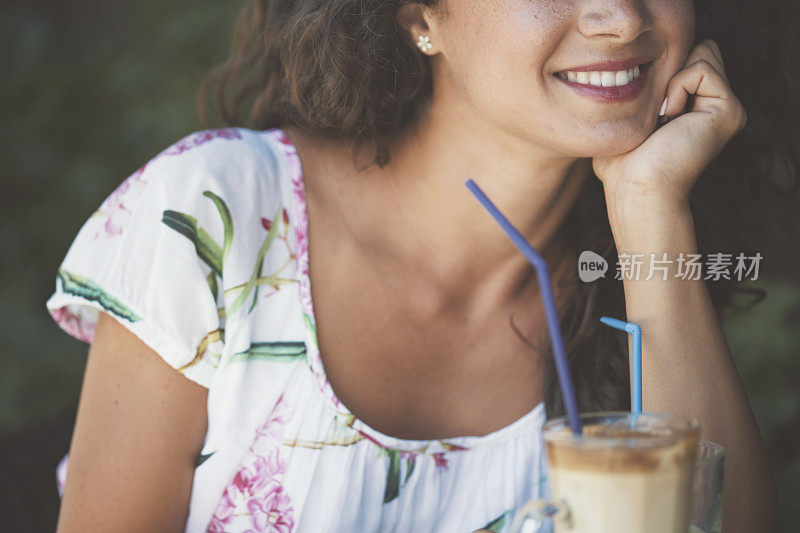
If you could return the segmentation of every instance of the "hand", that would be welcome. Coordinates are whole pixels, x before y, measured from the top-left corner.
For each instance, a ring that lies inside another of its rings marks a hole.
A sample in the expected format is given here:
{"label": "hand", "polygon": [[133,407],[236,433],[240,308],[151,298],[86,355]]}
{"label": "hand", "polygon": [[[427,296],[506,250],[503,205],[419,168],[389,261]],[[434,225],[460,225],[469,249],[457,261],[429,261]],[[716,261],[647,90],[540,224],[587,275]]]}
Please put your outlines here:
{"label": "hand", "polygon": [[[713,40],[706,40],[693,48],[683,67],[668,83],[665,117],[669,122],[654,131],[641,145],[629,152],[617,155],[597,157],[593,159],[594,171],[603,184],[607,198],[624,199],[625,203],[635,202],[645,196],[665,197],[688,203],[688,197],[694,183],[732,137],[743,128],[747,121],[746,112],[729,85],[719,47]],[[690,94],[695,96],[689,107],[685,110]]]}

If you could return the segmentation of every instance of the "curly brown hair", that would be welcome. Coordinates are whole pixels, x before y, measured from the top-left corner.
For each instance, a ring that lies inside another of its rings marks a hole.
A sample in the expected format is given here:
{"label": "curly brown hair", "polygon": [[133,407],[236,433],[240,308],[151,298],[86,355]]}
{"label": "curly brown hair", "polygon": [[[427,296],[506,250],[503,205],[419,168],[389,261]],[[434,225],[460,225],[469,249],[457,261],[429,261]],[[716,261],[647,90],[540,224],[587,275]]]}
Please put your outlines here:
{"label": "curly brown hair", "polygon": [[[430,58],[420,53],[396,19],[399,8],[410,0],[250,0],[240,13],[235,28],[229,59],[208,73],[197,96],[202,120],[211,127],[205,106],[212,86],[215,106],[223,125],[265,129],[293,126],[322,137],[350,140],[354,152],[367,140],[376,146],[374,162],[382,166],[388,163],[393,140],[424,113],[432,93]],[[692,192],[691,201],[700,252],[748,252],[762,232],[775,230],[757,203],[764,189],[784,194],[797,191],[798,133],[794,125],[800,122],[798,95],[789,90],[789,80],[798,82],[798,67],[789,60],[797,55],[780,22],[789,19],[768,1],[696,0],[696,39],[714,38],[723,50],[732,87],[748,112],[749,122],[705,172]],[[625,335],[599,324],[600,315],[626,317],[622,282],[609,277],[592,283],[576,283],[576,272],[565,280],[572,290],[560,313],[580,409],[586,411],[629,408],[628,344]],[[574,254],[593,249],[613,265],[618,258],[605,207],[602,185],[597,179],[588,179],[564,226]],[[718,314],[735,305],[735,294],[750,295],[748,307],[764,298],[764,291],[745,288],[735,280],[723,280],[706,283]],[[550,416],[564,411],[552,364],[547,371],[545,399]],[[417,3],[443,8],[447,0],[423,0]],[[241,108],[250,108],[247,120],[240,119]]]}
{"label": "curly brown hair", "polygon": [[[293,125],[319,136],[350,140],[357,146],[366,140],[376,144],[375,162],[382,166],[388,162],[390,144],[407,125],[414,123],[429,99],[432,87],[429,61],[419,53],[406,32],[399,26],[396,16],[399,9],[407,0],[384,1],[344,0],[327,1],[311,0],[250,0],[240,13],[235,27],[230,58],[211,72],[204,82],[200,92],[201,114],[205,109],[206,90],[212,82],[217,82],[215,93],[216,107],[223,122],[229,125],[247,124],[256,129]],[[245,100],[253,97],[248,119],[243,123],[238,114]],[[420,3],[435,7],[440,0],[427,0]]]}

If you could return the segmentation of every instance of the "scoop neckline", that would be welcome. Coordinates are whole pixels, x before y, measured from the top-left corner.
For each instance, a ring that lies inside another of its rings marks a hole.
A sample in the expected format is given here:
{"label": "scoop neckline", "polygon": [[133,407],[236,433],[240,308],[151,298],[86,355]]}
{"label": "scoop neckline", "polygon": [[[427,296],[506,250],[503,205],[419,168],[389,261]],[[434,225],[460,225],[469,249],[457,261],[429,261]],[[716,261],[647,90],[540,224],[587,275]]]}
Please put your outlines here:
{"label": "scoop neckline", "polygon": [[297,148],[285,130],[274,128],[266,132],[274,134],[283,150],[292,186],[292,201],[290,205],[297,249],[296,258],[299,294],[306,334],[307,361],[326,404],[340,421],[355,430],[365,438],[384,449],[415,453],[436,454],[468,450],[496,445],[524,433],[532,435],[541,429],[546,417],[544,402],[540,402],[529,411],[509,424],[485,435],[468,435],[437,439],[406,439],[385,434],[372,427],[356,416],[339,400],[326,375],[317,341],[315,316],[311,290],[309,259],[308,216],[304,174]]}

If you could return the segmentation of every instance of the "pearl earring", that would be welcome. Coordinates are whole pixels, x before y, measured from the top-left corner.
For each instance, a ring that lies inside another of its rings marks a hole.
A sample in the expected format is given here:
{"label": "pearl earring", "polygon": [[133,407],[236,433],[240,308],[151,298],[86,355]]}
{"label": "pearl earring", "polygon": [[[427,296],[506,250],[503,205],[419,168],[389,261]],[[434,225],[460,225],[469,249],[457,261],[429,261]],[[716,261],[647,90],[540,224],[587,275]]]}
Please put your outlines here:
{"label": "pearl earring", "polygon": [[419,35],[418,39],[416,43],[418,47],[422,52],[426,52],[432,49],[433,45],[430,42],[430,37],[426,35]]}

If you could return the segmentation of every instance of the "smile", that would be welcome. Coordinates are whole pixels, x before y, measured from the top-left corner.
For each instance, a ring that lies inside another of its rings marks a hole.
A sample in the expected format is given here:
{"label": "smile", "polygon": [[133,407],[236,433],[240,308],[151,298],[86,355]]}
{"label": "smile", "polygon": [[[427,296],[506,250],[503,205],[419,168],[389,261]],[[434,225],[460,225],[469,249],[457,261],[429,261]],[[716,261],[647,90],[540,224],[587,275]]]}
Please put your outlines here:
{"label": "smile", "polygon": [[583,71],[568,71],[556,73],[557,76],[571,82],[586,85],[609,87],[623,86],[630,83],[641,75],[640,67],[638,65],[630,69],[617,71],[593,71],[589,72]]}
{"label": "smile", "polygon": [[590,98],[597,102],[606,103],[619,103],[635,99],[641,92],[646,83],[647,73],[652,61],[636,59],[638,60],[608,61],[580,67],[576,67],[554,73],[554,77],[579,94]]}

